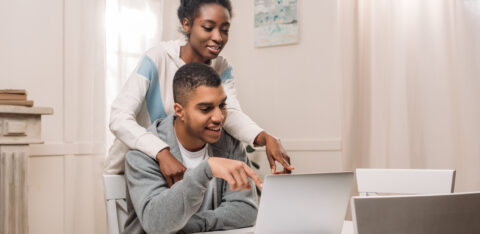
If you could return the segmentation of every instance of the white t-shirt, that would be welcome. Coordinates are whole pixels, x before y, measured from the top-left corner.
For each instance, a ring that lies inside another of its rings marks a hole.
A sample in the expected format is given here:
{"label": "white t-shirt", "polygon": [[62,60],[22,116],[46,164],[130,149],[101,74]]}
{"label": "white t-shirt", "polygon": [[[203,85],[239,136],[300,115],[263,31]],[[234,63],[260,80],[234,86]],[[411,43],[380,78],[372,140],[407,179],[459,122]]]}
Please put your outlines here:
{"label": "white t-shirt", "polygon": [[[178,139],[177,140],[182,157],[184,166],[188,169],[192,169],[198,166],[203,160],[207,160],[209,156],[208,153],[208,143],[203,148],[198,151],[193,152],[189,151],[182,146]],[[215,181],[213,178],[209,183],[207,190],[204,196],[204,199],[199,211],[208,210],[213,210],[213,198],[215,185]]]}

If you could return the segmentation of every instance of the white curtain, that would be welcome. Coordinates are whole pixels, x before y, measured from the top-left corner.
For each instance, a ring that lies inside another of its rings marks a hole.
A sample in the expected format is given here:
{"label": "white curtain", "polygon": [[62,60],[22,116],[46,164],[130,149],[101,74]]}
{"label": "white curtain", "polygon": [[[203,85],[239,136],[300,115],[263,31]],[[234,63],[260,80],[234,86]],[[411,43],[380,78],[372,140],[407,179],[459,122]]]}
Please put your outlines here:
{"label": "white curtain", "polygon": [[65,5],[65,53],[65,90],[66,94],[65,117],[70,123],[65,130],[65,142],[81,145],[82,151],[74,155],[65,155],[64,165],[65,175],[65,215],[63,227],[64,233],[106,233],[106,219],[102,179],[104,157],[109,145],[112,141],[110,132],[108,128],[108,119],[111,102],[140,58],[144,51],[156,43],[161,32],[161,21],[163,1],[159,0],[140,1],[136,0],[108,0],[104,1],[92,0],[66,0]]}
{"label": "white curtain", "polygon": [[[63,58],[64,66],[63,70],[64,80],[64,117],[68,122],[64,125],[63,145],[78,147],[67,152],[63,157],[64,183],[64,191],[62,195],[64,207],[64,220],[58,220],[59,226],[63,228],[63,233],[105,233],[106,220],[103,196],[103,186],[101,178],[103,161],[105,150],[105,118],[104,114],[105,102],[105,29],[104,25],[105,7],[105,1],[91,0],[67,0],[63,2],[64,22],[64,30],[63,39],[64,45]],[[51,227],[51,230],[57,230],[59,227]],[[51,211],[55,215],[56,211]]]}
{"label": "white curtain", "polygon": [[360,167],[403,168],[453,168],[457,170],[456,191],[467,191],[480,190],[480,9],[480,0],[340,0],[339,4],[340,72],[343,84],[343,136],[344,142],[343,161],[344,169],[350,170]]}
{"label": "white curtain", "polygon": [[[106,98],[106,120],[108,125],[110,109],[111,104],[115,98],[130,74],[134,69],[144,52],[159,43],[162,39],[164,2],[163,0],[107,0],[106,11],[106,55],[107,63]],[[113,136],[107,129],[107,141],[109,145],[113,142]]]}

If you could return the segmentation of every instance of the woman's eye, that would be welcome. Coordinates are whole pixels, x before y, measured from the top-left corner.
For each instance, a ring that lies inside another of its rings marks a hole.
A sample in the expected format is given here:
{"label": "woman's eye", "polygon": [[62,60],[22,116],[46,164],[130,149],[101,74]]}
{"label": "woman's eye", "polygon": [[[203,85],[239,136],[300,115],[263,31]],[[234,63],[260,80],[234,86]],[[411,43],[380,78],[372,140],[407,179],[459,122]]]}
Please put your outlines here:
{"label": "woman's eye", "polygon": [[209,32],[213,30],[213,27],[209,27],[203,26],[204,30],[208,31]]}
{"label": "woman's eye", "polygon": [[221,31],[224,33],[228,34],[229,33],[229,29],[222,29]]}
{"label": "woman's eye", "polygon": [[222,103],[224,104],[220,104],[219,106],[221,109],[225,109],[226,107],[226,103]]}

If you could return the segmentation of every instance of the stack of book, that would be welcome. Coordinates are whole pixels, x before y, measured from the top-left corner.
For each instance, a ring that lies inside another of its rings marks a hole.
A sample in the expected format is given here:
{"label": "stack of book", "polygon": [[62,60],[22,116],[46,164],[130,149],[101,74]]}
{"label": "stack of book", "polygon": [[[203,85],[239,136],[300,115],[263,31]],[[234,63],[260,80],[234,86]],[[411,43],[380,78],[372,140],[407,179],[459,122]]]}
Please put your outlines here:
{"label": "stack of book", "polygon": [[10,89],[0,89],[0,105],[8,105],[23,106],[32,107],[33,105],[33,101],[31,100],[27,100],[27,94],[26,90]]}

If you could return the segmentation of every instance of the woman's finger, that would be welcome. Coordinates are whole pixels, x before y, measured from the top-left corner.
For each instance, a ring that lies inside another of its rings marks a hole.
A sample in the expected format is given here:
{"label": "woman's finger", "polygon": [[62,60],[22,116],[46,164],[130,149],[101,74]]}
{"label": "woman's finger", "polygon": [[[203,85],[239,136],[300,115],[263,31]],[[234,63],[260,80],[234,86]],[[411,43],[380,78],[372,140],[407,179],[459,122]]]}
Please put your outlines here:
{"label": "woman's finger", "polygon": [[173,185],[173,181],[172,177],[168,176],[166,178],[165,176],[166,183],[167,181],[167,185],[169,188]]}
{"label": "woman's finger", "polygon": [[183,179],[183,173],[179,173],[181,174],[177,174],[173,176],[173,183],[175,183]]}
{"label": "woman's finger", "polygon": [[291,164],[290,157],[285,153],[283,153],[283,156],[285,160],[288,164],[291,167],[289,168],[284,168],[284,170],[282,170],[286,173],[284,174],[291,174],[291,171],[295,168],[291,166]]}
{"label": "woman's finger", "polygon": [[288,163],[284,160],[282,159],[280,163],[281,163],[284,168],[291,171],[292,170],[294,170],[294,167],[293,167]]}
{"label": "woman's finger", "polygon": [[276,170],[276,166],[274,157],[272,157],[274,156],[270,154],[272,153],[267,152],[267,158],[271,169],[271,173],[274,174],[275,174]]}
{"label": "woman's finger", "polygon": [[289,160],[290,162],[288,155],[284,154],[286,153],[278,152],[276,155],[275,160],[279,162],[279,163],[285,168],[283,169],[294,170],[294,167],[291,166]]}

